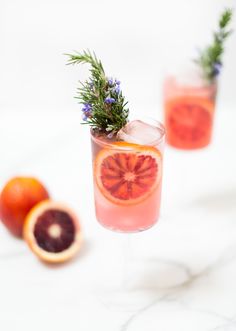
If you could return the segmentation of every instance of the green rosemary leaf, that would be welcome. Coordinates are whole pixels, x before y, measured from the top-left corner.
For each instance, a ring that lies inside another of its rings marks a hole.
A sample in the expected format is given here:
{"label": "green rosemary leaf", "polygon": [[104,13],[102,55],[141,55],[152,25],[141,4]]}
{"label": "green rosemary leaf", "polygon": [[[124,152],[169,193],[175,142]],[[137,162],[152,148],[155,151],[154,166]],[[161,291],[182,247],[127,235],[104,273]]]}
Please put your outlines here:
{"label": "green rosemary leaf", "polygon": [[198,64],[202,71],[204,77],[209,83],[213,82],[220,73],[223,64],[222,62],[222,58],[224,51],[224,44],[226,40],[231,34],[233,30],[228,30],[228,26],[232,19],[233,12],[232,9],[226,8],[219,19],[218,29],[213,35],[213,40],[212,44],[208,46],[199,53],[199,57],[193,61]]}
{"label": "green rosemary leaf", "polygon": [[231,21],[233,12],[232,13],[232,9],[227,8],[223,13],[220,19],[219,24],[220,29],[224,29],[228,24]]}
{"label": "green rosemary leaf", "polygon": [[120,83],[118,80],[106,77],[103,65],[94,52],[92,53],[88,50],[81,53],[77,52],[73,54],[64,54],[69,57],[68,64],[89,64],[91,76],[88,80],[82,83],[79,81],[80,85],[77,89],[77,94],[76,98],[78,99],[80,104],[83,104],[83,124],[87,124],[105,134],[110,133],[110,135],[116,134],[128,121],[129,109],[126,107],[128,102],[125,102],[125,100],[120,89]]}

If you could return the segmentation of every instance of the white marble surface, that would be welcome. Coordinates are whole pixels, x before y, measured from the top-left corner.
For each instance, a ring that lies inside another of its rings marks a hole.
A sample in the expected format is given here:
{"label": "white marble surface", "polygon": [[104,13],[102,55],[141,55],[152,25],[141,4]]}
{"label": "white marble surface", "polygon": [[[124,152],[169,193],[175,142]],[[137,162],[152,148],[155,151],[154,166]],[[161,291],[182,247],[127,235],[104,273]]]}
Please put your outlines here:
{"label": "white marble surface", "polygon": [[14,238],[0,225],[0,331],[82,330],[125,331],[236,331],[236,202],[235,111],[221,109],[217,116],[214,141],[210,148],[194,152],[181,152],[167,147],[165,153],[165,168],[162,205],[162,213],[159,223],[149,231],[129,236],[113,233],[98,225],[94,216],[89,134],[87,128],[79,126],[80,113],[20,114],[2,114],[0,120],[0,184],[15,174],[31,174],[40,178],[46,183],[53,197],[71,205],[79,215],[84,233],[84,244],[80,255],[73,261],[65,265],[53,267],[43,264],[35,258],[23,242]]}

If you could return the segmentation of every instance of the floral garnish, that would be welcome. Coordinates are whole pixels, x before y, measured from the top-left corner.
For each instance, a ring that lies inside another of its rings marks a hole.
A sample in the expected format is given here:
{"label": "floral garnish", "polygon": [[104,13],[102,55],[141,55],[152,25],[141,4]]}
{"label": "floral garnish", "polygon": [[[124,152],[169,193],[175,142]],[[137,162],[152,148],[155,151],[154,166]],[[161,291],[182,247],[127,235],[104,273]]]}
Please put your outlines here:
{"label": "floral garnish", "polygon": [[82,105],[82,110],[83,114],[82,116],[83,124],[88,124],[99,131],[99,132],[107,134],[111,138],[115,134],[127,123],[128,119],[129,109],[125,107],[127,105],[120,89],[120,81],[106,76],[103,66],[100,60],[98,60],[95,54],[88,51],[83,51],[83,53],[67,54],[69,58],[68,64],[78,64],[85,63],[90,64],[91,68],[90,69],[91,77],[84,83],[80,83],[81,86],[78,89],[78,96],[76,97]]}
{"label": "floral garnish", "polygon": [[214,34],[214,39],[212,44],[208,46],[200,52],[199,57],[195,61],[200,67],[202,71],[204,78],[210,83],[214,81],[220,73],[222,68],[222,57],[224,50],[224,42],[229,36],[232,32],[232,30],[228,30],[228,26],[232,18],[233,13],[232,9],[225,9],[220,18],[218,26],[218,30]]}

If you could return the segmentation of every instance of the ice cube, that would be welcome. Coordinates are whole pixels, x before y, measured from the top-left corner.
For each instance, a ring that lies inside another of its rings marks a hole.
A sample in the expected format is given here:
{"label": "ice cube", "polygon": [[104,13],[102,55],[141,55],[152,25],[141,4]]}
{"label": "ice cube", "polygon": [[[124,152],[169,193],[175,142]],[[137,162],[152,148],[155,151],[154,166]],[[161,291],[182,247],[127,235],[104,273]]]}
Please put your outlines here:
{"label": "ice cube", "polygon": [[118,133],[118,139],[128,142],[133,143],[145,145],[150,145],[161,138],[163,134],[164,129],[157,123],[156,125],[154,124],[150,124],[141,120],[134,120],[125,125]]}

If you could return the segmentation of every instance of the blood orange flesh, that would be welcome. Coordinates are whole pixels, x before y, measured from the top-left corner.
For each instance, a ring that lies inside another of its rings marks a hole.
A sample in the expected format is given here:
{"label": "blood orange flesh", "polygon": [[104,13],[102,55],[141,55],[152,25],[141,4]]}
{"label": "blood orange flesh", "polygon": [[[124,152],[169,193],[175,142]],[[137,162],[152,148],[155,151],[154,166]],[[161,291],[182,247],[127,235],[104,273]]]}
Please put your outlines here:
{"label": "blood orange flesh", "polygon": [[[95,176],[97,180],[97,184],[104,196],[113,202],[120,204],[127,204],[139,202],[148,196],[155,188],[160,177],[161,169],[161,156],[159,151],[153,147],[144,147],[139,145],[126,143],[126,147],[129,146],[130,150],[107,149],[107,148],[100,151],[95,161]],[[125,143],[122,143],[123,148]]]}
{"label": "blood orange flesh", "polygon": [[40,247],[46,251],[51,252],[58,253],[67,249],[68,249],[73,242],[75,237],[76,230],[72,219],[70,215],[64,211],[58,210],[49,209],[39,216],[35,225],[34,231],[34,235],[37,242]]}
{"label": "blood orange flesh", "polygon": [[81,246],[81,232],[79,222],[73,211],[65,205],[50,200],[46,200],[36,205],[27,216],[24,226],[24,237],[33,252],[42,260],[53,263],[63,262],[73,257],[79,250]]}
{"label": "blood orange flesh", "polygon": [[209,141],[211,132],[212,124],[213,103],[208,100],[199,98],[178,98],[174,100],[169,101],[166,106],[167,110],[166,116],[167,136],[168,142],[173,145],[177,147],[189,148],[193,147],[200,147],[206,145]]}

